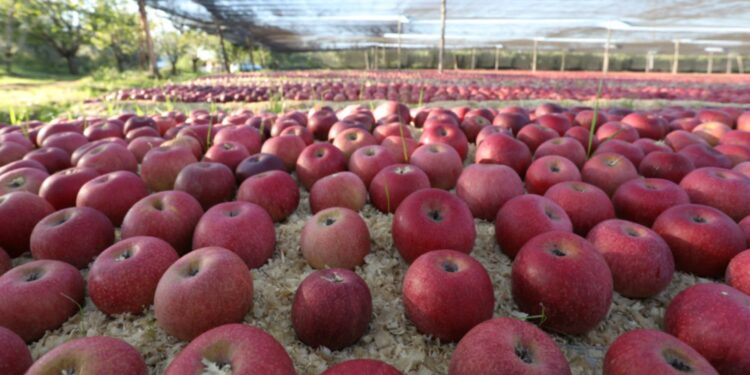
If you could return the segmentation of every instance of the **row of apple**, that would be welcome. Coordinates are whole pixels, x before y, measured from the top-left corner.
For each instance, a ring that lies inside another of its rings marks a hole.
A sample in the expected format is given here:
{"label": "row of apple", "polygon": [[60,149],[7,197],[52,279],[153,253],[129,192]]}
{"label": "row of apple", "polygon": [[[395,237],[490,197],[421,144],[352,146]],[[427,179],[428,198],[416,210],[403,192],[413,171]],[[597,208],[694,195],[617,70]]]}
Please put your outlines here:
{"label": "row of apple", "polygon": [[[373,112],[355,105],[336,113],[330,107],[275,116],[241,111],[228,115],[196,111],[188,117],[178,113],[144,119],[127,113],[115,119],[88,119],[2,128],[0,152],[3,195],[0,199],[0,244],[13,258],[30,249],[35,261],[16,267],[1,278],[0,323],[30,342],[65,322],[83,300],[83,281],[77,271],[96,258],[89,272],[88,293],[95,305],[107,314],[138,313],[153,303],[159,325],[172,336],[208,345],[241,329],[228,328],[202,341],[195,337],[221,324],[241,321],[252,307],[252,280],[246,269],[261,267],[275,252],[274,222],[282,221],[298,207],[301,195],[291,172],[310,194],[311,216],[300,235],[300,251],[312,267],[337,269],[313,274],[299,286],[292,313],[294,330],[303,343],[337,349],[353,344],[367,330],[372,310],[368,287],[351,269],[361,264],[370,250],[368,227],[357,213],[369,199],[378,210],[394,213],[392,232],[395,248],[411,266],[403,283],[405,313],[420,331],[447,341],[458,341],[472,328],[491,318],[495,300],[486,270],[468,255],[475,242],[474,218],[495,220],[497,243],[513,261],[513,298],[521,311],[544,318],[542,328],[579,335],[596,327],[609,311],[613,290],[630,298],[649,298],[667,287],[675,268],[710,278],[727,274],[728,283],[748,293],[748,267],[747,238],[738,222],[749,214],[750,180],[747,176],[748,116],[732,110],[669,108],[649,114],[613,109],[603,112],[545,104],[530,112],[522,108],[414,110],[413,116],[406,106],[388,101]],[[747,356],[730,359],[715,353],[739,346],[742,355],[748,332],[732,328],[748,322],[746,294],[717,284],[703,294],[732,297],[719,303],[721,314],[693,307],[704,302],[685,298],[692,307],[668,309],[666,330],[691,344],[723,373],[747,369]],[[696,365],[700,356],[676,355],[661,361],[668,366]],[[714,336],[692,335],[703,326],[690,319],[725,326]],[[531,347],[513,348],[513,357],[528,365],[535,362]],[[481,340],[473,345],[460,343],[456,352],[470,358],[487,344]],[[463,167],[473,141],[477,143],[474,164]],[[479,373],[461,367],[483,362],[468,358],[454,373]],[[330,313],[331,300],[343,301],[339,314]],[[119,226],[124,240],[114,244],[114,226]],[[504,323],[519,334],[534,330]],[[423,129],[415,140],[408,122]],[[648,333],[664,342],[664,334]],[[597,150],[589,159],[587,147]],[[120,285],[132,286],[125,294]],[[731,322],[723,314],[735,314]]]}
{"label": "row of apple", "polygon": [[604,99],[665,99],[696,100],[729,103],[750,103],[750,96],[745,88],[747,84],[742,78],[732,81],[712,81],[706,76],[703,80],[686,77],[671,77],[667,85],[664,79],[639,76],[638,78],[609,76],[600,93],[597,86],[597,77],[586,75],[511,75],[499,74],[447,73],[441,76],[434,73],[405,71],[401,72],[372,72],[364,74],[355,72],[286,72],[282,74],[258,74],[204,77],[188,83],[149,88],[123,89],[109,95],[109,99],[197,102],[258,102],[277,97],[289,100],[315,100],[338,101],[373,100],[392,100],[410,103],[425,103],[450,100],[471,100],[475,101],[543,99],[548,100],[590,100],[597,96]]}

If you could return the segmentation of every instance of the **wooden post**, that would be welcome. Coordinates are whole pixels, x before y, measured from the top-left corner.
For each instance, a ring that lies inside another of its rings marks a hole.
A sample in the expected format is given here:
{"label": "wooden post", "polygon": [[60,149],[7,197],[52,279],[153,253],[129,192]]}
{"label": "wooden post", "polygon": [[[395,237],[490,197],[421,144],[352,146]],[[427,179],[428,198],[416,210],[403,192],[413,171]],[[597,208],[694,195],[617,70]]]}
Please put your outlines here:
{"label": "wooden post", "polygon": [[714,52],[710,51],[709,54],[708,59],[707,70],[707,74],[712,74],[713,70],[713,58]]}
{"label": "wooden post", "polygon": [[499,62],[500,48],[498,47],[496,47],[495,56],[495,60],[494,69],[497,70],[499,69]]}
{"label": "wooden post", "polygon": [[726,70],[726,74],[731,74],[732,72],[732,54],[728,52],[727,57]]}
{"label": "wooden post", "polygon": [[16,0],[12,0],[9,5],[7,10],[6,19],[5,37],[6,41],[4,55],[6,70],[6,75],[12,75],[13,45],[13,28],[14,18],[15,4]]}
{"label": "wooden post", "polygon": [[447,6],[446,1],[448,0],[441,0],[441,32],[439,50],[439,54],[438,69],[439,73],[443,72],[444,57],[445,41],[445,34],[446,14],[446,10]]}
{"label": "wooden post", "polygon": [[536,40],[535,39],[533,43],[532,62],[532,72],[536,72],[537,71],[537,67],[538,41]]}
{"label": "wooden post", "polygon": [[402,28],[402,24],[400,19],[397,24],[398,41],[397,42],[397,70],[401,70],[402,66],[401,47],[402,40],[401,38]]}
{"label": "wooden post", "polygon": [[655,51],[649,51],[647,54],[647,60],[645,70],[646,73],[650,72],[654,69],[654,65]]}
{"label": "wooden post", "polygon": [[603,61],[602,70],[605,75],[608,72],[609,68],[609,52],[610,48],[611,34],[612,30],[608,28],[607,31],[607,40],[605,45]]}
{"label": "wooden post", "polygon": [[224,42],[224,39],[222,27],[218,20],[219,19],[214,19],[215,23],[219,36],[220,50],[221,48],[223,66],[226,73],[231,73],[227,54]]}
{"label": "wooden post", "polygon": [[674,40],[674,51],[672,67],[672,74],[677,74],[679,69],[679,48],[680,44],[679,40]]}
{"label": "wooden post", "polygon": [[160,78],[160,74],[157,67],[156,62],[156,57],[154,52],[153,43],[151,36],[149,22],[148,24],[147,12],[145,4],[145,0],[138,0],[138,5],[143,31],[144,31],[146,47],[148,56],[149,64],[149,69],[150,73],[153,77]]}
{"label": "wooden post", "polygon": [[560,72],[565,71],[566,59],[567,50],[563,50],[562,53],[561,59]]}

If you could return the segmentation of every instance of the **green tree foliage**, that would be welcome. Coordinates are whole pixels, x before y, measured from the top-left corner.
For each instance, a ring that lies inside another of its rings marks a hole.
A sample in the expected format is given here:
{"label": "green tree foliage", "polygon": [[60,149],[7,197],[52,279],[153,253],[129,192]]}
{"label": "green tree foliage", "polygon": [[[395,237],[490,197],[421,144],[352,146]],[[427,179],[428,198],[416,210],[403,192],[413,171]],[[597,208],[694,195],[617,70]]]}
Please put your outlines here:
{"label": "green tree foliage", "polygon": [[93,45],[99,49],[105,51],[110,51],[115,60],[116,65],[118,72],[123,72],[132,61],[134,57],[138,52],[141,42],[141,38],[139,30],[140,25],[138,17],[135,13],[126,11],[123,1],[113,0],[98,0],[95,10],[95,16],[96,32],[92,40]]}
{"label": "green tree foliage", "polygon": [[157,40],[157,51],[160,53],[165,55],[169,61],[171,66],[171,75],[177,75],[177,64],[181,56],[184,55],[188,48],[189,42],[184,34],[174,31],[170,31],[162,34]]}

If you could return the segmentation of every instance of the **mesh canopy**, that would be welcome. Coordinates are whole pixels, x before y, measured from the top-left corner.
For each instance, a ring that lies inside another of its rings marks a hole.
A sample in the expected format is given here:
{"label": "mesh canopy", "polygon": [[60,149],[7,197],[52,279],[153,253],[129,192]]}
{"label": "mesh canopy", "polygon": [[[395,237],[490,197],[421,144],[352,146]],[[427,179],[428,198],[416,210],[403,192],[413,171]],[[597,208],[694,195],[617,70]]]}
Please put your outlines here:
{"label": "mesh canopy", "polygon": [[[601,50],[606,41],[608,28],[612,30],[611,42],[614,48],[625,51],[638,52],[654,51],[667,52],[672,50],[674,40],[680,40],[680,50],[686,52],[701,52],[708,47],[721,48],[729,52],[750,53],[750,1],[744,0],[627,0],[570,0],[489,1],[447,0],[446,47],[451,48],[494,48],[499,44],[506,48],[530,49],[535,38],[541,49]],[[319,0],[146,0],[150,6],[165,11],[179,21],[200,27],[214,34],[220,24],[226,38],[235,44],[260,43],[278,51],[300,51],[359,48],[376,46],[395,47],[399,40],[404,48],[431,48],[437,46],[440,28],[440,0],[323,1]]]}

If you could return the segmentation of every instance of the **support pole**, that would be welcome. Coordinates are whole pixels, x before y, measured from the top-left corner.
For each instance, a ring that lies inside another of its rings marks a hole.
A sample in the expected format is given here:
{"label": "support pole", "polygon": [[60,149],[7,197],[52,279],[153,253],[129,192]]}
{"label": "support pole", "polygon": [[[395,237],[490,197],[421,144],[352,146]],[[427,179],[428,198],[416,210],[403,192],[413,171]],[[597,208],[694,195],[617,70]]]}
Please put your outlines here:
{"label": "support pole", "polygon": [[457,53],[454,52],[452,55],[453,57],[453,62],[454,70],[458,70],[458,58]]}
{"label": "support pole", "polygon": [[439,73],[443,73],[444,60],[445,38],[445,31],[447,6],[446,1],[448,0],[441,0],[441,31],[439,51],[439,56],[438,69]]}
{"label": "support pole", "polygon": [[566,57],[567,51],[563,49],[561,59],[560,72],[565,71],[566,65]]}
{"label": "support pole", "polygon": [[364,53],[365,69],[368,70],[372,69],[371,68],[370,65],[369,52],[366,48],[364,51]]}
{"label": "support pole", "polygon": [[709,52],[707,70],[707,74],[712,74],[713,70],[713,57],[714,53],[713,52]]}
{"label": "support pole", "polygon": [[607,31],[607,40],[605,45],[603,61],[602,70],[605,75],[608,72],[609,68],[609,55],[611,36],[612,30],[608,28]]}
{"label": "support pole", "polygon": [[680,44],[679,40],[674,40],[674,53],[672,67],[672,74],[677,74],[679,69],[679,48]]}
{"label": "support pole", "polygon": [[742,55],[738,53],[736,56],[737,63],[738,69],[740,74],[744,74],[744,66],[743,62]]}
{"label": "support pole", "polygon": [[647,73],[651,72],[654,68],[654,64],[655,52],[650,50],[647,54],[647,60],[645,70],[646,74]]}
{"label": "support pole", "polygon": [[473,71],[476,67],[476,49],[474,48],[472,48],[471,53],[471,68]]}
{"label": "support pole", "polygon": [[534,40],[533,44],[532,61],[532,72],[536,72],[537,70],[537,65],[538,45],[538,41]]}
{"label": "support pole", "polygon": [[382,69],[388,69],[387,51],[386,50],[385,46],[381,46],[382,57],[381,62],[382,60]]}
{"label": "support pole", "polygon": [[401,48],[402,40],[401,36],[402,32],[402,22],[399,20],[397,24],[398,41],[397,42],[397,69],[401,71],[402,65]]}
{"label": "support pole", "polygon": [[495,56],[494,70],[498,70],[499,68],[499,62],[500,48],[498,47],[496,47]]}
{"label": "support pole", "polygon": [[732,72],[732,55],[733,54],[729,53],[727,55],[726,74],[731,74]]}
{"label": "support pole", "polygon": [[378,60],[377,51],[377,47],[373,47],[371,48],[373,60],[373,70],[378,70]]}

